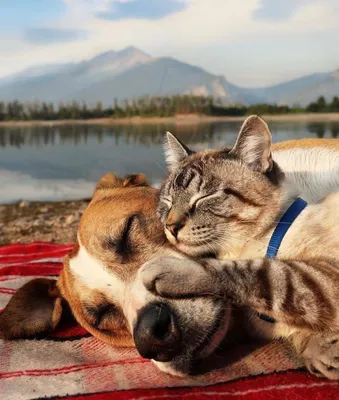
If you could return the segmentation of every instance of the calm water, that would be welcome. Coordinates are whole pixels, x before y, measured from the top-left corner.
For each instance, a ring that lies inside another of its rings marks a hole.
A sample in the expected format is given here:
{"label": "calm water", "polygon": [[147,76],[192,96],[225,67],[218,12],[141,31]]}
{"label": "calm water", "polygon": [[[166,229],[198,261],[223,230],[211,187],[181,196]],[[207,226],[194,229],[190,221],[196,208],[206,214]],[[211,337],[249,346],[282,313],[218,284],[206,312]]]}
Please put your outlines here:
{"label": "calm water", "polygon": [[[140,172],[144,172],[155,185],[164,177],[166,170],[161,145],[164,132],[170,130],[178,135],[183,141],[194,149],[212,148],[233,144],[240,126],[240,122],[219,122],[190,127],[178,127],[165,125],[115,126],[93,126],[83,125],[55,127],[0,127],[0,203],[16,202],[23,199],[32,200],[51,200],[76,199],[90,196],[96,181],[107,171],[112,171],[120,175]],[[274,142],[288,139],[308,137],[339,137],[339,123],[316,123],[276,122],[270,124]]]}

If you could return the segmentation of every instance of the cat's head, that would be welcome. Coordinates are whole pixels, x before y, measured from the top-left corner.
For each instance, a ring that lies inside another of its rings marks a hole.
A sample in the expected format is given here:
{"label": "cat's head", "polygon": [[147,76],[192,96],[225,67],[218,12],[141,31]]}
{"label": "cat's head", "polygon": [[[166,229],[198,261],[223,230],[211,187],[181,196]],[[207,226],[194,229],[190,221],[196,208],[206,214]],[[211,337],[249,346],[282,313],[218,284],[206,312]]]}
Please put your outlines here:
{"label": "cat's head", "polygon": [[164,225],[166,234],[170,242],[182,251],[193,256],[213,255],[220,256],[229,256],[239,254],[246,241],[253,239],[271,227],[279,212],[281,193],[282,172],[272,159],[271,150],[271,135],[267,125],[262,119],[256,116],[251,116],[243,124],[234,147],[194,153],[168,132],[165,147],[166,158],[170,173],[161,190],[158,213]]}

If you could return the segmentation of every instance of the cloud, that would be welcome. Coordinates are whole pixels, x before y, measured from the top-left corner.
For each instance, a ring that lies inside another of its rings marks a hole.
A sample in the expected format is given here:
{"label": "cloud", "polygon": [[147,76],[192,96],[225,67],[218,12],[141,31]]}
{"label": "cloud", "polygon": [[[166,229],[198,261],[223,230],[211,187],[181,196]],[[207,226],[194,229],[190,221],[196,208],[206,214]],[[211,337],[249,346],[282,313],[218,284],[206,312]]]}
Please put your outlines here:
{"label": "cloud", "polygon": [[280,1],[274,0],[261,0],[258,8],[254,10],[253,14],[253,18],[257,20],[266,20],[277,21],[288,20],[298,9],[305,1],[287,0]]}
{"label": "cloud", "polygon": [[108,20],[137,19],[155,20],[163,18],[174,13],[176,13],[185,9],[186,5],[184,1],[172,0],[134,0],[130,1],[116,1],[111,3],[109,10],[97,14],[97,17]]}
{"label": "cloud", "polygon": [[42,45],[58,43],[65,43],[74,41],[86,38],[87,33],[83,30],[62,29],[50,28],[31,28],[26,30],[23,36],[24,40],[34,44]]}
{"label": "cloud", "polygon": [[[294,7],[290,0],[283,1],[275,0],[186,0],[178,4],[185,7],[179,12],[171,12],[159,19],[133,17],[132,8],[127,18],[127,3],[130,7],[141,1],[144,5],[147,0],[62,0],[66,10],[62,16],[58,14],[53,21],[43,21],[41,26],[59,30],[87,32],[76,40],[49,42],[45,45],[16,36],[0,35],[0,76],[11,74],[33,65],[63,62],[75,62],[90,58],[109,49],[117,50],[133,45],[156,57],[163,56],[171,56],[192,64],[198,65],[213,73],[225,75],[227,79],[236,84],[254,86],[267,85],[313,72],[334,70],[339,64],[338,52],[336,52],[339,29],[338,21],[339,4],[338,0],[300,0],[298,8]],[[125,17],[120,20],[97,17],[113,12],[116,5],[125,12]],[[173,4],[175,0],[149,0],[153,4],[169,3]],[[148,12],[157,13],[150,8],[146,7]]]}

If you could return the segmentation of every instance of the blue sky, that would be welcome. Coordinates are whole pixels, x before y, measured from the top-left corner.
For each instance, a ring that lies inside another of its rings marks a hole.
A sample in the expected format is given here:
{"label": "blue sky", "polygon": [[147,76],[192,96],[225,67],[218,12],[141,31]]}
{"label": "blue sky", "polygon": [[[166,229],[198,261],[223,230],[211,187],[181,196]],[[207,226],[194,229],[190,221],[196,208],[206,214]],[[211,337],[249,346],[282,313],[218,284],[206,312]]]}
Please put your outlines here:
{"label": "blue sky", "polygon": [[254,19],[261,20],[270,20],[277,21],[288,20],[302,5],[306,3],[305,1],[295,0],[281,0],[283,1],[262,0],[256,9],[254,10],[253,15]]}
{"label": "blue sky", "polygon": [[108,10],[97,14],[98,17],[110,20],[118,20],[134,18],[139,19],[145,19],[154,20],[163,18],[169,15],[183,10],[186,6],[184,1],[180,2],[173,0],[136,0],[138,1],[124,2],[112,2]]}
{"label": "blue sky", "polygon": [[339,52],[337,48],[339,29],[337,18],[339,11],[339,0],[108,0],[2,0],[0,18],[0,76],[5,76],[31,66],[61,62],[79,61],[111,49],[118,50],[129,45],[133,45],[156,57],[163,56],[172,56],[186,62],[198,65],[213,73],[224,75],[231,82],[245,86],[261,86],[279,82],[314,72],[329,71],[339,68]]}
{"label": "blue sky", "polygon": [[58,0],[16,0],[14,1],[2,0],[1,4],[0,21],[0,28],[3,33],[13,33],[21,31],[31,26],[37,26],[49,20],[52,20],[66,11],[66,6],[62,1]]}

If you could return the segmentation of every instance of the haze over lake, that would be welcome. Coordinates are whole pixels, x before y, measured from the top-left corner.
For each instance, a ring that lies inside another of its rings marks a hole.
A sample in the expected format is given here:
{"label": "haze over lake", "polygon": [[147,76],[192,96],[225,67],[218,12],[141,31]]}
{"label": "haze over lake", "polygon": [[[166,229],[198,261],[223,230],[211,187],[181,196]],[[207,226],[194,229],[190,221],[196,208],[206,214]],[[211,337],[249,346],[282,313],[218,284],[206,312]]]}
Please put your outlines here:
{"label": "haze over lake", "polygon": [[[166,130],[173,132],[186,144],[196,150],[229,146],[234,143],[241,124],[240,122],[215,122],[191,126],[174,126],[164,124],[111,126],[81,125],[14,127],[0,127],[0,203],[11,203],[22,200],[49,200],[54,201],[76,199],[90,197],[97,180],[109,170],[120,175],[142,172],[146,174],[152,184],[158,185],[167,173],[162,150],[162,141]],[[287,122],[269,122],[274,142],[291,139],[298,139],[306,137],[339,137],[339,122]]]}

